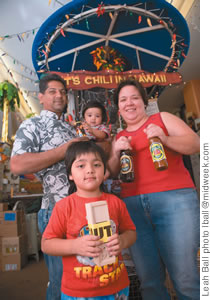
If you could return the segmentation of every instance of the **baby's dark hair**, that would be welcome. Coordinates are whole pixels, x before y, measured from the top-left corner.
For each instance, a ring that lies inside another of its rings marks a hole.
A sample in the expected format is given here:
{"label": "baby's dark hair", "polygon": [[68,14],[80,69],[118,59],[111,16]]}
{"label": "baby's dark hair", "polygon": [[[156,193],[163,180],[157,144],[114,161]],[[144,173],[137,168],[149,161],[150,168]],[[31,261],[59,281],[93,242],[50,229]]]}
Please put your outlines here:
{"label": "baby's dark hair", "polygon": [[[69,193],[70,194],[74,193],[77,189],[75,184],[74,181],[69,179],[69,175],[71,175],[71,171],[72,165],[76,158],[81,155],[83,154],[90,153],[98,154],[100,157],[103,163],[104,167],[104,172],[105,174],[106,170],[107,157],[103,149],[99,146],[93,141],[89,140],[90,141],[80,141],[71,143],[67,149],[65,157],[65,162],[68,179],[70,184]],[[105,191],[105,189],[103,183],[102,183],[100,187],[101,191]]]}
{"label": "baby's dark hair", "polygon": [[89,101],[85,106],[82,112],[82,116],[84,119],[85,111],[90,108],[95,108],[95,107],[100,109],[102,113],[102,122],[105,123],[106,123],[107,119],[107,116],[105,108],[100,102],[96,101]]}
{"label": "baby's dark hair", "polygon": [[135,78],[131,77],[121,81],[118,86],[115,90],[113,99],[116,106],[118,107],[119,94],[122,88],[126,86],[133,86],[138,90],[140,95],[141,95],[143,101],[146,106],[148,105],[148,101],[145,90],[141,83],[136,80]]}

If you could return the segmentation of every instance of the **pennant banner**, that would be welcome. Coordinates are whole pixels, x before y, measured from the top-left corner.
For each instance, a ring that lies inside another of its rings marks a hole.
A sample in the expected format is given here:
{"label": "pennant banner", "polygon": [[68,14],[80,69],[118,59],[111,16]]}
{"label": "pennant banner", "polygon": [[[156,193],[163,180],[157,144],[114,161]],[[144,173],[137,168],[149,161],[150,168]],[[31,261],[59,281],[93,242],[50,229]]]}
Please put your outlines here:
{"label": "pennant banner", "polygon": [[124,72],[117,72],[109,70],[105,71],[94,72],[84,71],[74,71],[69,73],[53,72],[48,73],[55,73],[59,75],[66,81],[68,89],[79,90],[84,90],[99,87],[110,89],[116,88],[121,81],[127,78],[132,77],[139,81],[144,87],[150,87],[154,85],[166,86],[172,84],[180,84],[182,81],[182,76],[177,72],[173,72],[169,73],[160,71],[161,72],[152,73],[146,72],[142,70],[135,70]]}

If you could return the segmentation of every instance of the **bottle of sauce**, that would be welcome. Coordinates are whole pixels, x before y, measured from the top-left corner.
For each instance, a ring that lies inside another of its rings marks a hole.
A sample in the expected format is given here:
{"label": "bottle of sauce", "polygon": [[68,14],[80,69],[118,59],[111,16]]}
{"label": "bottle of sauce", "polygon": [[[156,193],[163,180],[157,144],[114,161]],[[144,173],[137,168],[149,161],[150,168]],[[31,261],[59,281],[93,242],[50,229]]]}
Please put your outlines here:
{"label": "bottle of sauce", "polygon": [[157,171],[160,171],[165,170],[168,168],[168,164],[164,149],[160,139],[157,137],[152,137],[154,138],[150,138],[149,141],[150,147],[149,145],[150,151],[154,165]]}
{"label": "bottle of sauce", "polygon": [[86,136],[86,134],[81,121],[77,119],[76,118],[75,125],[76,132],[79,137]]}
{"label": "bottle of sauce", "polygon": [[131,151],[128,149],[126,150],[121,150],[120,155],[120,179],[124,182],[133,182],[134,180],[134,174],[133,159]]}

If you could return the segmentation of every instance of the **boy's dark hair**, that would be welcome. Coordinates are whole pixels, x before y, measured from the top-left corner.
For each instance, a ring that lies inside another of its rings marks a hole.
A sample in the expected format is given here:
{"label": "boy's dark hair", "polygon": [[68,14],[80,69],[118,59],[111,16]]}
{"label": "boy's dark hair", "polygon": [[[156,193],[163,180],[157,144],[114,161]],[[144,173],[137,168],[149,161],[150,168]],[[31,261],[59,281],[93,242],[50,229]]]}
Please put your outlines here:
{"label": "boy's dark hair", "polygon": [[[74,181],[69,179],[69,175],[71,175],[71,171],[72,165],[76,158],[81,155],[83,154],[90,153],[94,153],[99,155],[104,165],[104,172],[105,174],[106,170],[107,157],[103,149],[99,146],[93,141],[89,140],[90,141],[80,141],[71,143],[67,149],[65,157],[65,162],[68,179],[70,184],[69,193],[70,194],[71,194],[77,191]],[[105,191],[104,187],[103,182],[100,187],[101,191]]]}
{"label": "boy's dark hair", "polygon": [[51,81],[58,81],[62,83],[67,93],[67,89],[66,82],[62,77],[55,73],[50,73],[48,74],[47,74],[42,77],[41,78],[39,82],[39,89],[40,93],[44,94],[46,90],[48,87],[48,83]]}
{"label": "boy's dark hair", "polygon": [[104,124],[107,120],[107,116],[105,108],[100,102],[96,101],[89,101],[85,106],[82,112],[82,116],[84,119],[85,111],[90,108],[94,108],[95,107],[100,109],[102,113],[102,121]]}
{"label": "boy's dark hair", "polygon": [[131,85],[135,87],[136,87],[140,94],[144,103],[147,107],[148,104],[148,101],[145,90],[141,83],[140,83],[136,80],[134,78],[130,77],[130,78],[124,80],[120,82],[114,93],[114,102],[117,107],[118,107],[119,94],[122,88],[129,85],[129,86]]}

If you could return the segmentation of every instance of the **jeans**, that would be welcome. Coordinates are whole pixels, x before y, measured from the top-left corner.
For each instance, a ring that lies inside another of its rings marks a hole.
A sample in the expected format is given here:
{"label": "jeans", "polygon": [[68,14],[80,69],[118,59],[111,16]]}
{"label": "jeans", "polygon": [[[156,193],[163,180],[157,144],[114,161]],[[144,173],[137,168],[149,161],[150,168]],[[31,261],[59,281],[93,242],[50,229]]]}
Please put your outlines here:
{"label": "jeans", "polygon": [[[63,268],[62,263],[62,258],[58,256],[52,256],[45,254],[44,255],[45,262],[46,264],[48,269],[49,277],[49,281],[48,285],[47,290],[46,300],[60,300],[61,298],[61,281]],[[48,223],[51,213],[52,212],[46,209],[41,209],[38,214],[38,224],[41,234],[43,233]]]}
{"label": "jeans", "polygon": [[144,300],[170,300],[167,290],[164,284],[165,280],[165,269],[167,269],[177,295],[179,300],[196,300],[200,299],[199,284],[199,276],[197,264],[197,253],[199,246],[199,203],[196,191],[188,188],[134,196],[125,198],[125,202],[131,217],[136,226],[137,234],[137,242],[130,248],[131,253],[141,285],[141,295]]}

